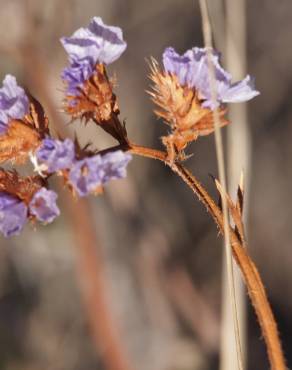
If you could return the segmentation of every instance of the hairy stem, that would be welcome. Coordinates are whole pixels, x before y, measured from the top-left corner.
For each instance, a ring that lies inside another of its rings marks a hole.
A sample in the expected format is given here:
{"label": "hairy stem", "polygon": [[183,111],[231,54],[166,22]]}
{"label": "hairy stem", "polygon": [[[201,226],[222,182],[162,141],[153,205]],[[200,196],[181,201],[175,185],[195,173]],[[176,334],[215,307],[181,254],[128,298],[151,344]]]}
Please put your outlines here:
{"label": "hairy stem", "polygon": [[[263,336],[264,337],[272,370],[286,370],[284,355],[283,353],[275,319],[268,300],[261,278],[255,265],[247,253],[247,249],[243,247],[234,230],[229,225],[229,233],[233,257],[241,270],[249,295],[259,321]],[[179,175],[204,205],[216,223],[219,228],[221,233],[224,234],[224,221],[222,212],[205,189],[190,171],[184,167],[181,163],[173,163],[169,161],[165,152],[140,146],[133,144],[129,144],[129,146],[121,149],[127,150],[133,154],[159,160],[165,163],[174,172]]]}

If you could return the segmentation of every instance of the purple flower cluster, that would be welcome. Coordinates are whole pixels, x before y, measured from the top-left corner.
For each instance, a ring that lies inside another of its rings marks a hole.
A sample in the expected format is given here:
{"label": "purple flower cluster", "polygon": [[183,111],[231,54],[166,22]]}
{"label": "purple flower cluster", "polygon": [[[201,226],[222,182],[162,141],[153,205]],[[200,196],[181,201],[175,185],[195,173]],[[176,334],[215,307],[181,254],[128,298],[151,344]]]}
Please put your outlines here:
{"label": "purple flower cluster", "polygon": [[5,133],[8,127],[9,119],[21,119],[28,113],[29,107],[29,102],[28,98],[25,93],[24,89],[17,85],[16,78],[10,75],[6,75],[3,81],[3,86],[0,90],[0,135]]}
{"label": "purple flower cluster", "polygon": [[57,195],[54,191],[48,190],[43,187],[35,193],[28,206],[18,198],[6,192],[0,192],[0,232],[6,237],[14,236],[19,234],[24,226],[29,216],[32,215],[36,217],[36,219],[44,223],[51,223],[60,213],[59,209],[56,204]]}
{"label": "purple flower cluster", "polygon": [[104,185],[111,180],[123,178],[126,176],[126,168],[128,163],[131,159],[132,156],[119,150],[102,155],[98,154],[94,156],[85,158],[81,160],[76,160],[75,155],[74,144],[72,140],[68,139],[64,140],[64,141],[48,138],[43,140],[42,144],[36,152],[37,161],[40,163],[39,168],[51,173],[61,170],[69,170],[69,180],[73,188],[79,196],[84,196],[95,191],[98,186]]}
{"label": "purple flower cluster", "polygon": [[64,69],[62,75],[62,79],[67,82],[67,93],[70,95],[79,95],[79,89],[83,84],[94,72],[94,66],[98,63],[110,64],[120,57],[120,55],[126,50],[127,45],[123,38],[122,30],[117,27],[109,26],[105,25],[100,17],[94,17],[87,28],[80,28],[70,37],[65,37],[61,38],[61,42],[69,57],[70,66]]}
{"label": "purple flower cluster", "polygon": [[[45,138],[35,154],[39,168],[51,173],[61,170],[68,170],[70,184],[79,196],[84,196],[96,190],[100,185],[104,185],[111,180],[123,178],[126,176],[126,167],[132,156],[121,151],[110,152],[104,155],[96,155],[80,160],[75,159],[75,150],[73,141],[69,139],[63,141]],[[51,223],[60,213],[59,209],[56,203],[57,195],[54,191],[41,187],[33,196],[28,205],[16,196],[3,191],[0,194],[0,232],[6,237],[19,234],[29,217],[33,216],[39,221],[45,223]]]}
{"label": "purple flower cluster", "polygon": [[53,138],[47,138],[43,140],[41,145],[36,152],[36,157],[39,162],[42,163],[42,168],[49,173],[51,173],[70,168],[75,159],[75,149],[73,141],[69,139],[65,139],[64,141],[52,139]]}
{"label": "purple flower cluster", "polygon": [[166,72],[176,75],[181,85],[196,89],[199,95],[199,98],[203,100],[202,106],[207,108],[214,109],[222,103],[235,103],[247,101],[260,94],[254,87],[254,79],[248,75],[241,81],[232,84],[232,76],[222,68],[219,62],[219,54],[212,49],[212,61],[215,71],[216,85],[217,101],[215,105],[212,101],[211,96],[211,88],[209,80],[209,72],[207,50],[206,48],[197,48],[195,47],[180,55],[172,48],[168,48],[164,51],[163,58],[163,64]]}
{"label": "purple flower cluster", "polygon": [[100,155],[96,155],[76,162],[72,167],[69,174],[69,179],[73,187],[79,196],[84,196],[96,190],[100,186],[105,184],[114,179],[120,179],[126,177],[126,169],[127,165],[131,159],[131,155],[118,150],[118,151],[108,153],[102,156]]}

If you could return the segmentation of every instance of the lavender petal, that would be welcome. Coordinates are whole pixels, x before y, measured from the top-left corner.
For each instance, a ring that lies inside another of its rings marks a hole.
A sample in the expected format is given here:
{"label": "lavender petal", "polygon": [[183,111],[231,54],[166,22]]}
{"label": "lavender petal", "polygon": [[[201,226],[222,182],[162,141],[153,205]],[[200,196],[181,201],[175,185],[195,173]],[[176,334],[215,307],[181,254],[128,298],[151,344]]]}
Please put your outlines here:
{"label": "lavender petal", "polygon": [[199,98],[202,102],[202,107],[207,108],[214,109],[222,103],[233,102],[243,102],[251,99],[260,93],[254,89],[254,80],[248,76],[243,80],[236,83],[232,83],[232,76],[221,67],[219,59],[219,53],[212,49],[211,52],[211,62],[214,68],[215,74],[216,102],[212,101],[209,71],[208,52],[208,48],[192,48],[182,55],[180,55],[172,48],[167,48],[163,55],[163,60],[164,68],[166,72],[174,74],[178,77],[180,84],[196,90]]}
{"label": "lavender petal", "polygon": [[126,167],[132,156],[121,151],[117,151],[108,153],[102,156],[98,155],[78,161],[71,168],[69,175],[69,179],[73,187],[79,196],[84,196],[95,191],[97,187],[108,183],[110,180],[124,178],[126,175]]}
{"label": "lavender petal", "polygon": [[50,173],[69,168],[71,167],[75,159],[75,149],[73,141],[67,138],[64,141],[47,138],[43,140],[41,145],[36,152],[36,157],[39,162],[47,166],[47,171]]}
{"label": "lavender petal", "polygon": [[27,207],[22,201],[15,197],[5,192],[0,192],[0,232],[6,237],[17,235],[20,233],[27,220]]}
{"label": "lavender petal", "polygon": [[249,75],[244,78],[244,79],[240,81],[230,85],[230,86],[225,92],[221,94],[220,98],[222,102],[237,103],[247,101],[260,94],[259,91],[255,90],[255,89],[254,79],[249,76]]}
{"label": "lavender petal", "polygon": [[35,193],[29,205],[29,209],[30,213],[36,217],[40,221],[46,223],[50,223],[61,213],[56,203],[57,195],[54,191],[47,189],[43,187]]}

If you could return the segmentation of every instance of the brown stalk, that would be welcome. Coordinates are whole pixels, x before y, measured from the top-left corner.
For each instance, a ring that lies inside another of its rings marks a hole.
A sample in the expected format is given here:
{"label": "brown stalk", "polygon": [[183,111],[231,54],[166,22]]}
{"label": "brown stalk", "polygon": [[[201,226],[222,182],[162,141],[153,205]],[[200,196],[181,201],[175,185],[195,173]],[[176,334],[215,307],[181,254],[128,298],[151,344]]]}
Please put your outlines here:
{"label": "brown stalk", "polygon": [[77,268],[80,279],[81,291],[85,306],[86,312],[90,326],[89,326],[95,346],[99,351],[103,360],[107,370],[131,370],[132,368],[127,357],[124,347],[121,342],[116,323],[111,311],[108,296],[106,280],[104,268],[104,259],[100,248],[96,248],[97,242],[95,232],[95,227],[90,216],[90,210],[87,201],[81,199],[72,202],[71,198],[66,202],[71,219],[71,224],[78,249]]}
{"label": "brown stalk", "polygon": [[[266,294],[265,289],[258,271],[254,263],[249,256],[246,249],[242,244],[234,230],[229,225],[229,233],[233,257],[241,270],[247,290],[258,319],[266,345],[270,363],[272,370],[286,370],[284,355],[283,353],[275,319]],[[184,167],[181,163],[171,163],[167,158],[167,154],[161,151],[140,146],[131,143],[128,148],[124,148],[133,154],[159,160],[163,162],[170,167],[172,171],[179,175],[204,205],[217,225],[221,233],[224,235],[224,222],[222,212],[205,189],[190,171]]]}

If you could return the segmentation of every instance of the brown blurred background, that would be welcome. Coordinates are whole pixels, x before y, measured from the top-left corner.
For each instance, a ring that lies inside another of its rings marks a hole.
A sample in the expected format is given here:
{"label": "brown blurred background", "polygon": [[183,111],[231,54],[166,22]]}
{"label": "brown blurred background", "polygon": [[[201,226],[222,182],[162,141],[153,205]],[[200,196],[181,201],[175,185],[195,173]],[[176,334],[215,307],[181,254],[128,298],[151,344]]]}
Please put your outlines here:
{"label": "brown blurred background", "polygon": [[[134,369],[145,370],[205,370],[218,368],[220,314],[222,243],[208,214],[183,183],[161,164],[147,159],[135,158],[130,165],[127,179],[110,184],[102,197],[90,197],[85,208],[90,221],[94,225],[95,247],[98,254],[97,266],[101,266],[103,290],[95,293],[105,294],[112,323]],[[128,48],[122,58],[108,69],[118,77],[117,94],[120,102],[122,118],[126,120],[129,135],[135,142],[153,147],[160,147],[160,137],[168,128],[152,114],[153,106],[145,91],[149,86],[149,68],[145,59],[153,56],[159,60],[164,48],[171,45],[181,52],[192,46],[202,46],[201,18],[197,1],[153,0],[66,0],[1,0],[0,24],[1,78],[7,73],[15,74],[19,82],[41,101],[46,108],[54,133],[64,133],[64,127],[73,138],[75,130],[84,144],[89,140],[101,149],[114,144],[101,130],[90,124],[85,128],[76,123],[68,126],[69,118],[61,114],[62,85],[59,75],[67,60],[59,41],[60,37],[88,24],[92,16],[101,16],[107,24],[118,25],[123,29]],[[76,214],[78,208],[56,181],[51,186],[58,188],[62,216],[51,225],[34,229],[28,226],[21,236],[7,240],[1,237],[0,260],[0,369],[19,370],[82,370],[105,369],[103,357],[107,350],[101,341],[97,352],[92,336],[91,322],[81,294],[84,285],[79,260],[83,256],[77,241],[88,234],[76,236]],[[250,252],[259,268],[278,322],[288,365],[292,366],[292,252],[292,215],[291,130],[292,109],[290,98],[292,87],[291,17],[292,3],[287,1],[277,2],[269,0],[258,2],[247,0],[247,45],[248,71],[256,77],[256,87],[262,94],[249,104],[248,124],[252,138],[249,231]],[[188,149],[194,154],[187,164],[214,196],[216,192],[209,174],[216,175],[216,161],[213,136],[200,139]],[[268,364],[264,343],[252,308],[248,302],[248,369],[268,369]],[[104,312],[96,309],[96,317],[102,321]],[[80,214],[80,225],[89,222]]]}

